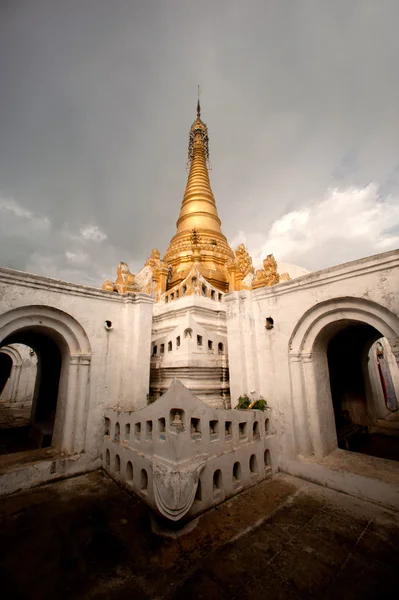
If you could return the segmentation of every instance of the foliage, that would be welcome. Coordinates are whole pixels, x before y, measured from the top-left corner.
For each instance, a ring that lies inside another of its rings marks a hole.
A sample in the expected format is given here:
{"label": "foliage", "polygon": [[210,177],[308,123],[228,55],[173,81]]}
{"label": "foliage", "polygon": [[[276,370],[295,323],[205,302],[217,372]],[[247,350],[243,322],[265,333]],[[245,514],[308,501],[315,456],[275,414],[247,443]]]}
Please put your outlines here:
{"label": "foliage", "polygon": [[241,396],[240,395],[237,406],[235,408],[239,410],[245,410],[252,409],[264,411],[267,405],[267,401],[261,397],[257,400],[251,399],[245,394]]}

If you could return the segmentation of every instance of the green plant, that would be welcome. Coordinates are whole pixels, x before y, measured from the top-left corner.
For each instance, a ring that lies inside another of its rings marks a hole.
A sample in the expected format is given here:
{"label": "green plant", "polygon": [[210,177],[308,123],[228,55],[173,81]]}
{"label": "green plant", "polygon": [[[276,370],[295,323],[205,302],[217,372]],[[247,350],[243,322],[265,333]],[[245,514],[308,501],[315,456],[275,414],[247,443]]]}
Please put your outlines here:
{"label": "green plant", "polygon": [[244,410],[248,409],[249,405],[250,405],[251,401],[247,395],[245,394],[239,397],[237,406],[235,408],[239,410]]}
{"label": "green plant", "polygon": [[264,411],[267,405],[267,401],[261,397],[256,400],[252,400],[245,394],[239,397],[237,406],[235,408],[239,410],[243,410],[254,409]]}
{"label": "green plant", "polygon": [[267,401],[261,398],[262,399],[258,399],[252,407],[254,409],[264,411],[267,405]]}

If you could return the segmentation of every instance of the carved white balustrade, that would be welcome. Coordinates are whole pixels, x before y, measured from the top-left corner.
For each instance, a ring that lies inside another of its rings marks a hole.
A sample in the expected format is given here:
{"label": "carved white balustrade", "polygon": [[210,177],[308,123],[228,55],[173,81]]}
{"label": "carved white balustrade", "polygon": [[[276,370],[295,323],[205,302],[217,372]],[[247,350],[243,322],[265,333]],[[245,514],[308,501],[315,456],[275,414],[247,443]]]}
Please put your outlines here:
{"label": "carved white balustrade", "polygon": [[112,477],[127,489],[137,494],[153,509],[168,520],[177,521],[185,517],[188,521],[202,512],[270,476],[276,469],[276,439],[272,432],[270,411],[247,410],[227,410],[211,408],[197,398],[180,382],[175,380],[164,395],[154,403],[138,411],[122,411],[108,408],[105,415],[105,432],[103,444],[103,466]]}

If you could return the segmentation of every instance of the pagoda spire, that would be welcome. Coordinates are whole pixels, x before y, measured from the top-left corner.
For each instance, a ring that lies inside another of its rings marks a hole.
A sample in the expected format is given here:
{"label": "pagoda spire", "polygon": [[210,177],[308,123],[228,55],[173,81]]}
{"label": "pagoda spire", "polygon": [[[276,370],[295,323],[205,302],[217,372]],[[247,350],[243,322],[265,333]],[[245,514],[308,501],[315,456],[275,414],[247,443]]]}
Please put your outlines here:
{"label": "pagoda spire", "polygon": [[[198,95],[197,108],[197,117],[190,129],[188,152],[188,157],[190,168],[179,217],[176,224],[177,228],[176,234],[172,239],[163,261],[171,265],[174,272],[170,281],[171,285],[175,285],[177,280],[181,280],[179,273],[185,270],[194,262],[204,263],[208,269],[217,271],[215,278],[204,275],[221,289],[225,287],[225,277],[221,272],[217,264],[223,265],[223,271],[227,260],[234,256],[221,229],[221,222],[217,211],[215,199],[211,188],[208,171],[209,149],[208,127],[201,119],[201,109]],[[195,250],[192,246],[192,230],[196,231],[197,241]]]}
{"label": "pagoda spire", "polygon": [[197,119],[200,119],[201,115],[200,102],[200,87],[198,84],[198,92],[197,109]]}
{"label": "pagoda spire", "polygon": [[221,223],[217,211],[216,204],[210,183],[208,170],[209,152],[209,144],[208,129],[198,115],[191,128],[190,132],[188,152],[188,157],[190,168],[179,217],[177,224],[177,234],[186,230],[190,231],[194,228],[198,229],[202,228],[221,233],[220,227]]}

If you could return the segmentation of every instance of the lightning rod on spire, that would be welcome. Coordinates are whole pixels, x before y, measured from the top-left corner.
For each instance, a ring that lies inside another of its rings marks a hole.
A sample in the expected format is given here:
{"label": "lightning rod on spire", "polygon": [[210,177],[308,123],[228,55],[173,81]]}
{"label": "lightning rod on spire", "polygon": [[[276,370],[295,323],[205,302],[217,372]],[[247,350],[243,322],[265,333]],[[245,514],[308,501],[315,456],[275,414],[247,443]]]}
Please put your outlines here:
{"label": "lightning rod on spire", "polygon": [[197,118],[200,118],[201,114],[200,107],[200,87],[198,84],[198,92],[197,109]]}

